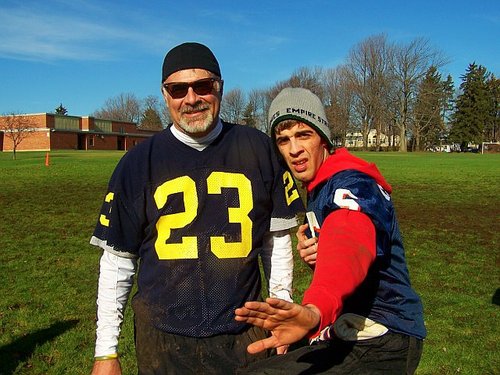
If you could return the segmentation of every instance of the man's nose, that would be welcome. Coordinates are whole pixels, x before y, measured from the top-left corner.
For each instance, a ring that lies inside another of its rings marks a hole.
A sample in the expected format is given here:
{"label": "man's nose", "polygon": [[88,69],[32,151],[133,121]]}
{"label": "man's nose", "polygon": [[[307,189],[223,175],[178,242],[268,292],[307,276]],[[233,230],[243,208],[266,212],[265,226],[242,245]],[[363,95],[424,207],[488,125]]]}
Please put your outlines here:
{"label": "man's nose", "polygon": [[199,99],[197,94],[195,92],[192,87],[189,87],[185,97],[184,100],[187,103],[193,104],[197,102],[198,102]]}
{"label": "man's nose", "polygon": [[295,137],[291,137],[290,140],[290,154],[294,155],[298,155],[302,150],[302,147],[300,143]]}

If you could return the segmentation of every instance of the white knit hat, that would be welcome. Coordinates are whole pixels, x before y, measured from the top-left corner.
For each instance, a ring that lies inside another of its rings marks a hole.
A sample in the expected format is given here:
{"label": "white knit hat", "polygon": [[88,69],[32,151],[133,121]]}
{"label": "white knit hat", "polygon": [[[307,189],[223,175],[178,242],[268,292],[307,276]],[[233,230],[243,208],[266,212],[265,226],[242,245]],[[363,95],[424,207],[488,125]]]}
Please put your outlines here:
{"label": "white knit hat", "polygon": [[319,98],[313,93],[307,89],[287,87],[282,90],[275,98],[270,105],[268,116],[268,120],[270,125],[272,138],[275,139],[275,133],[274,129],[277,124],[285,120],[292,119],[300,121],[314,128],[318,133],[328,144],[333,149],[333,144],[331,140],[331,136],[323,104]]}

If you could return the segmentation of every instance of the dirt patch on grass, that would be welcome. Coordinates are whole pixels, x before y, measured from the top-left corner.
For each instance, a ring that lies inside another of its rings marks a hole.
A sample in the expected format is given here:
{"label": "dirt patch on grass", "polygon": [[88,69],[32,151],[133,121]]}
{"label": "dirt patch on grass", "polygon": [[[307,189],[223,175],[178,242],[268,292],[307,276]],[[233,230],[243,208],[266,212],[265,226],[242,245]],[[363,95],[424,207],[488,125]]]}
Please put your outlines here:
{"label": "dirt patch on grass", "polygon": [[500,230],[499,219],[500,213],[498,209],[483,209],[472,204],[468,205],[460,205],[436,206],[428,205],[407,205],[396,207],[399,220],[404,234],[405,230],[421,230],[426,232],[431,236],[442,237],[444,232],[448,235],[454,236],[458,239],[466,237],[474,237],[479,245],[483,245],[488,247],[492,247],[498,242]]}

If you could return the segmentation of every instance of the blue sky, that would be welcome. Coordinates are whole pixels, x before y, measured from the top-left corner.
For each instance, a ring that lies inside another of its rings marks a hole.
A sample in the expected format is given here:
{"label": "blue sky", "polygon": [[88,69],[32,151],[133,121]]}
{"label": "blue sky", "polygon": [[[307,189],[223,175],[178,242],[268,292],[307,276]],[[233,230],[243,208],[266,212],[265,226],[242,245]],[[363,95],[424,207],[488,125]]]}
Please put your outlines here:
{"label": "blue sky", "polygon": [[442,51],[451,62],[440,70],[444,76],[451,74],[457,86],[469,63],[474,61],[500,77],[500,0],[468,0],[360,1],[317,0],[261,1],[216,0],[209,2],[190,2],[159,0],[18,0],[0,0],[0,114],[52,112],[62,102],[70,115],[85,116],[100,108],[108,98],[124,93],[133,93],[139,98],[159,94],[162,58],[171,47],[186,41],[197,41],[208,45],[215,53],[220,63],[226,91],[237,87],[248,93],[251,89],[265,89],[288,77],[300,67],[333,67],[345,61],[350,49],[367,37],[382,33],[392,42],[408,42],[418,37],[428,38],[432,46]]}

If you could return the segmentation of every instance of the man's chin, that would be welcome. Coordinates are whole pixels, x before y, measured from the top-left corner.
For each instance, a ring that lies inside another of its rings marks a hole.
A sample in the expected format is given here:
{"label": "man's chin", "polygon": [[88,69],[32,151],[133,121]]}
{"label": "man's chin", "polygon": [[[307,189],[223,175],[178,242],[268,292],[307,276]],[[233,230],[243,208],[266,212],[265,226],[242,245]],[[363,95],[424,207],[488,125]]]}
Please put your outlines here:
{"label": "man's chin", "polygon": [[188,135],[194,136],[193,137],[205,135],[206,133],[210,132],[214,125],[213,123],[209,123],[204,119],[204,120],[186,122],[185,120],[180,126]]}
{"label": "man's chin", "polygon": [[304,172],[300,172],[294,171],[292,168],[292,174],[295,179],[300,182],[306,184],[311,181],[311,179],[305,171]]}

